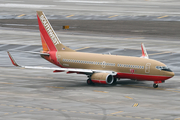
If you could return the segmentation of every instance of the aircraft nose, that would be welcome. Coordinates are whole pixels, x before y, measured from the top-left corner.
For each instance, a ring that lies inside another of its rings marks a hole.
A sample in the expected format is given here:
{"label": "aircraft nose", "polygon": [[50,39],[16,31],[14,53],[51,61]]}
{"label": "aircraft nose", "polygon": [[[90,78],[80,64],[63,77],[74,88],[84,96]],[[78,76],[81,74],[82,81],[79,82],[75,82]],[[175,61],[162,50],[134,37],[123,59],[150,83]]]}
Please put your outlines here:
{"label": "aircraft nose", "polygon": [[174,72],[170,72],[169,75],[170,76],[172,77],[176,74]]}

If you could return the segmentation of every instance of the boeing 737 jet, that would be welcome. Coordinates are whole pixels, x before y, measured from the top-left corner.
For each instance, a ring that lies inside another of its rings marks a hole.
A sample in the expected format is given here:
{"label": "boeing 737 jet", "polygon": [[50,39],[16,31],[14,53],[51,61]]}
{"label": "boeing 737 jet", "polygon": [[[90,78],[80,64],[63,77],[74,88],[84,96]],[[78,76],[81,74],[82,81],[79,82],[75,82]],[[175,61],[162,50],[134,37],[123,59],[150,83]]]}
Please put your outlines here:
{"label": "boeing 737 jet", "polygon": [[166,65],[159,61],[154,60],[149,58],[145,48],[143,44],[141,45],[142,51],[142,56],[140,57],[122,56],[91,53],[78,52],[67,47],[62,44],[46,17],[42,11],[37,11],[37,18],[39,26],[40,35],[42,43],[42,48],[43,50],[39,53],[41,57],[54,64],[59,67],[53,68],[47,67],[25,66],[21,66],[16,63],[9,52],[8,53],[9,56],[13,65],[20,67],[34,69],[47,69],[54,70],[54,72],[60,72],[75,73],[87,75],[88,79],[87,80],[87,84],[91,85],[96,83],[105,84],[109,84],[109,85],[117,83],[117,79],[129,79],[141,81],[154,81],[153,88],[157,88],[159,83],[163,83],[166,80],[174,76],[174,74]]}

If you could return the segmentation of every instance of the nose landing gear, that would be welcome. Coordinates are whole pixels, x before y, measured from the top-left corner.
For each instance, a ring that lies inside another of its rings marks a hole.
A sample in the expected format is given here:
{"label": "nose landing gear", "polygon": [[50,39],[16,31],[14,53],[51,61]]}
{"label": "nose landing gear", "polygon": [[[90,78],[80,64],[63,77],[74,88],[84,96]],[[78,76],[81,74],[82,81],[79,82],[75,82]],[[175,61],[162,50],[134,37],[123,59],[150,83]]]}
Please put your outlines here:
{"label": "nose landing gear", "polygon": [[153,87],[156,88],[158,88],[158,84],[160,83],[164,83],[166,81],[154,81]]}
{"label": "nose landing gear", "polygon": [[155,88],[158,88],[158,84],[153,84],[154,89]]}

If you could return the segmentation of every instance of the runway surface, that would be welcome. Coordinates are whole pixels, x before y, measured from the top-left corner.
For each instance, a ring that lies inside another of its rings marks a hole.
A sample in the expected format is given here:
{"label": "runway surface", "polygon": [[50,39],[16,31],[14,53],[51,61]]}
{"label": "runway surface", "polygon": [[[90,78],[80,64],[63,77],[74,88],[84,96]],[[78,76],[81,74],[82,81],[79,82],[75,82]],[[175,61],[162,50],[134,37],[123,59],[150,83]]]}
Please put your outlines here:
{"label": "runway surface", "polygon": [[[179,70],[180,64],[180,52],[179,33],[180,29],[179,20],[179,0],[165,0],[162,2],[159,0],[136,0],[130,1],[118,0],[103,0],[99,1],[87,0],[62,0],[44,1],[10,0],[5,1],[0,1],[0,68],[0,119],[5,120],[87,120],[176,120],[180,120],[180,74]],[[164,83],[159,84],[159,88],[155,89],[151,86],[154,82],[125,80],[120,80],[116,86],[102,85],[88,86],[86,83],[87,76],[77,74],[55,73],[49,70],[43,70],[21,69],[12,65],[6,51],[10,51],[17,62],[22,65],[44,66],[49,67],[57,67],[42,59],[39,55],[22,52],[24,51],[39,52],[42,48],[36,18],[36,9],[44,11],[51,20],[50,21],[58,36],[63,44],[75,50],[82,52],[87,52],[118,55],[137,56],[141,56],[141,51],[140,46],[143,41],[145,45],[150,58],[161,61],[171,68],[175,72],[175,76]],[[71,29],[65,30],[61,29],[63,25],[69,25]]]}
{"label": "runway surface", "polygon": [[[0,115],[2,119],[45,119],[62,119],[66,120],[69,119],[76,120],[85,119],[94,120],[123,119],[127,120],[131,119],[144,120],[148,119],[153,120],[166,120],[180,118],[179,96],[180,92],[179,81],[179,54],[176,50],[176,48],[171,47],[171,43],[165,43],[158,37],[155,44],[148,39],[153,39],[149,37],[141,38],[131,36],[119,36],[113,37],[110,35],[90,33],[80,33],[64,31],[57,31],[58,35],[63,43],[71,48],[81,52],[108,53],[120,55],[141,56],[140,43],[145,42],[150,58],[162,61],[170,67],[175,72],[176,76],[162,84],[160,84],[158,89],[154,89],[152,86],[152,82],[142,82],[127,80],[120,80],[116,86],[101,85],[91,86],[86,85],[86,76],[74,74],[69,74],[61,73],[55,74],[48,70],[30,70],[13,67],[7,55],[6,50],[10,51],[17,62],[23,65],[46,66],[52,67],[53,65],[42,59],[37,55],[21,52],[17,52],[17,50],[24,51],[32,51],[36,52],[41,50],[41,44],[38,30],[29,29],[9,28],[1,28],[1,42],[0,46],[1,70],[0,76],[1,94],[1,109]],[[161,49],[159,48],[158,44],[163,44],[169,44]]]}
{"label": "runway surface", "polygon": [[0,19],[33,19],[37,18],[35,13],[37,10],[41,10],[45,12],[51,19],[74,19],[93,20],[91,19],[98,20],[127,20],[131,19],[135,20],[139,20],[144,19],[142,20],[172,21],[179,21],[180,15],[179,10],[180,12],[180,1],[178,0],[162,0],[164,1],[158,0],[102,0],[98,1],[94,0],[50,0],[52,1],[46,0],[41,1],[31,0],[32,1],[26,0],[9,0],[3,1],[5,0],[0,0],[0,9],[1,7]]}

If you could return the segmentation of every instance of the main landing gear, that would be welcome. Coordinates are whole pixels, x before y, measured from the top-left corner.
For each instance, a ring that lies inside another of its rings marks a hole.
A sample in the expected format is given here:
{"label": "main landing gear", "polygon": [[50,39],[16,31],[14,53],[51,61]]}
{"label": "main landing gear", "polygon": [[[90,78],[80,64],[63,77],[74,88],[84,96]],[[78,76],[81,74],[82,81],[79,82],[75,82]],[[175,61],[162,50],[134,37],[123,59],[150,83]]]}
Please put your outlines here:
{"label": "main landing gear", "polygon": [[114,78],[113,83],[110,85],[116,85],[117,83],[117,78]]}
{"label": "main landing gear", "polygon": [[91,79],[87,79],[87,84],[90,85],[94,85],[94,84]]}
{"label": "main landing gear", "polygon": [[155,88],[158,88],[158,84],[153,84],[154,89]]}

